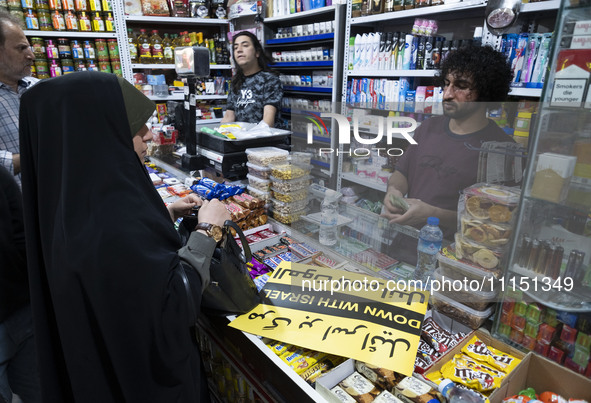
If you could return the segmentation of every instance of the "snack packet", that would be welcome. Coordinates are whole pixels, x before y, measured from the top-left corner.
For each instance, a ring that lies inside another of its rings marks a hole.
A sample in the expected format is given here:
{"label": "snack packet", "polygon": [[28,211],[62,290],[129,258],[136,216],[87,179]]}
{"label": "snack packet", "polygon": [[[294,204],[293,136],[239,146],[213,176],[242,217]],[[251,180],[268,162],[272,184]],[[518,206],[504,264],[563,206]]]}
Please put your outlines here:
{"label": "snack packet", "polygon": [[489,364],[495,368],[505,372],[507,374],[513,370],[520,362],[521,360],[513,356],[492,347],[488,346],[475,335],[462,349],[462,352],[475,359]]}

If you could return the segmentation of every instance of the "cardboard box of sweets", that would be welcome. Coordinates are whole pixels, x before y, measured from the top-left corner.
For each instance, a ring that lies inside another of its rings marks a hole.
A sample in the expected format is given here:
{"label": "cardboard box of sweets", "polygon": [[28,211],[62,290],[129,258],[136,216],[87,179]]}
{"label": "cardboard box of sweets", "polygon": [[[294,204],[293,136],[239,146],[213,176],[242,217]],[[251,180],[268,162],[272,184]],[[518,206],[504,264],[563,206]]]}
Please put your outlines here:
{"label": "cardboard box of sweets", "polygon": [[[492,337],[487,331],[478,330],[473,333],[487,345],[507,353],[522,360],[503,380],[498,388],[493,391],[489,396],[490,403],[502,403],[503,399],[515,395],[521,390],[531,387],[535,389],[538,394],[547,391],[551,391],[560,395],[567,399],[571,398],[591,400],[591,380],[532,352],[526,354],[515,348]],[[433,365],[427,374],[438,371],[450,359],[461,352],[462,348],[470,341],[471,336],[469,336]]]}

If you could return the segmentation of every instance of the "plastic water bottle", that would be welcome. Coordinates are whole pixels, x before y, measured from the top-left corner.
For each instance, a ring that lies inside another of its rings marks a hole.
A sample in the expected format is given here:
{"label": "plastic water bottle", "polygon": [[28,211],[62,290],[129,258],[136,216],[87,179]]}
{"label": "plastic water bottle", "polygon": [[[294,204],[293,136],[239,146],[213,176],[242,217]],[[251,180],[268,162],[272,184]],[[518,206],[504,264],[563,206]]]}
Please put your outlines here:
{"label": "plastic water bottle", "polygon": [[429,280],[433,275],[436,268],[437,256],[438,251],[441,249],[443,234],[439,226],[439,219],[436,217],[430,217],[427,219],[427,223],[420,231],[417,249],[418,256],[417,260],[417,264],[414,275],[414,279],[424,281],[425,289],[429,289]]}
{"label": "plastic water bottle", "polygon": [[329,246],[336,245],[337,241],[338,200],[341,194],[333,190],[327,189],[323,200],[321,204],[321,221],[319,233],[319,240],[320,244]]}
{"label": "plastic water bottle", "polygon": [[452,380],[448,379],[444,379],[439,385],[439,390],[447,400],[448,403],[484,403],[484,400],[477,394],[470,390],[458,387]]}

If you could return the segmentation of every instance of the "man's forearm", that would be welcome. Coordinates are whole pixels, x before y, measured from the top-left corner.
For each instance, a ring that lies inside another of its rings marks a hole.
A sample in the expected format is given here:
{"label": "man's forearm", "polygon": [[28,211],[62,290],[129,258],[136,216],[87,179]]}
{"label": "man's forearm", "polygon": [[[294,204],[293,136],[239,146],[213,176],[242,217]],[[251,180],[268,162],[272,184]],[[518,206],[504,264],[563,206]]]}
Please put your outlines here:
{"label": "man's forearm", "polygon": [[408,183],[406,178],[403,174],[398,171],[393,172],[388,181],[387,191],[391,193],[395,190],[399,191],[403,197],[405,195],[408,193]]}
{"label": "man's forearm", "polygon": [[444,209],[433,206],[433,212],[432,216],[439,218],[440,224],[442,227],[451,228],[455,228],[457,225],[457,211],[449,210]]}

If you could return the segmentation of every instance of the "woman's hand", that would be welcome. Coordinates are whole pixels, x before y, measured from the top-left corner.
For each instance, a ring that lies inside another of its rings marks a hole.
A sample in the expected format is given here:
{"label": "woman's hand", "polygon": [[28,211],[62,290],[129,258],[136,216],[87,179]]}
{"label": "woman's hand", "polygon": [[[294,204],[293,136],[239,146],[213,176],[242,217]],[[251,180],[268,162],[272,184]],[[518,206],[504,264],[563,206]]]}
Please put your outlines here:
{"label": "woman's hand", "polygon": [[201,198],[194,194],[190,194],[166,206],[172,219],[174,223],[178,218],[179,218],[190,213],[193,207],[202,205],[203,201]]}
{"label": "woman's hand", "polygon": [[198,215],[198,223],[207,223],[223,227],[226,220],[230,220],[231,218],[230,214],[223,203],[216,199],[209,201],[204,201],[199,210]]}

